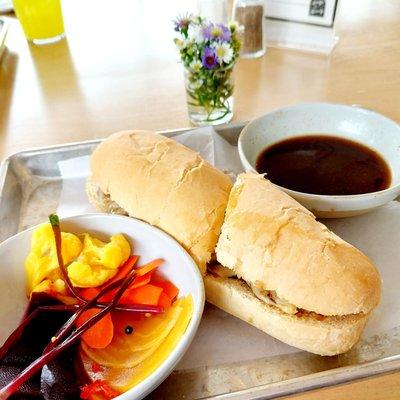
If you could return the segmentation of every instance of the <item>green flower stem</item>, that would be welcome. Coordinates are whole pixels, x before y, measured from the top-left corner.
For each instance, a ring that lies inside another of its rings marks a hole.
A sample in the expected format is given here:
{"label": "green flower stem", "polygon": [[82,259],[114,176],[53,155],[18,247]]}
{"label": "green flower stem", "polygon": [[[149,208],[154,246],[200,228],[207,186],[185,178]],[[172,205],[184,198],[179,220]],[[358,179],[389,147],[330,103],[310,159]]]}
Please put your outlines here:
{"label": "green flower stem", "polygon": [[[197,107],[204,122],[213,122],[224,118],[232,111],[228,100],[233,95],[233,86],[231,82],[232,70],[239,55],[240,43],[236,25],[222,26],[213,24],[199,16],[184,16],[175,21],[175,30],[178,35],[174,40],[179,50],[182,63],[185,69],[185,76],[188,107]],[[215,58],[212,63],[205,61],[205,54]],[[222,114],[218,117],[213,117],[213,113]]]}
{"label": "green flower stem", "polygon": [[[187,105],[194,107],[202,107],[206,114],[205,122],[211,122],[221,120],[232,111],[227,100],[232,96],[233,86],[230,79],[232,70],[232,66],[229,68],[218,68],[214,70],[191,71],[189,68],[185,70],[186,81],[187,101]],[[223,113],[218,117],[212,119],[212,114],[216,111],[220,111]],[[200,86],[198,82],[201,82]],[[196,86],[193,88],[190,86]]]}
{"label": "green flower stem", "polygon": [[210,122],[219,121],[217,120],[223,119],[228,113],[229,115],[230,109],[228,108],[226,108],[226,112],[224,114],[217,118],[210,118],[210,113],[207,117],[205,121]]}

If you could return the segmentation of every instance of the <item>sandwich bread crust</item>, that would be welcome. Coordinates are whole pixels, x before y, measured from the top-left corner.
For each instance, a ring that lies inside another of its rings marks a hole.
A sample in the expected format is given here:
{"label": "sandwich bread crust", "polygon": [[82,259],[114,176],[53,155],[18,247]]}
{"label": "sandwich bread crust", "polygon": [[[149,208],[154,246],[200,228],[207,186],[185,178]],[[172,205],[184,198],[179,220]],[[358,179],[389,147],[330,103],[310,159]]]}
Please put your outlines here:
{"label": "sandwich bread crust", "polygon": [[[91,157],[91,177],[87,187],[89,196],[93,203],[103,210],[113,205],[116,210],[124,211],[130,216],[140,219],[160,228],[175,238],[193,257],[203,274],[214,250],[219,235],[230,190],[232,186],[230,178],[207,162],[197,153],[169,138],[147,131],[122,131],[112,135],[98,146]],[[96,185],[104,195],[99,197],[96,193]]]}
{"label": "sandwich bread crust", "polygon": [[325,356],[335,355],[346,352],[358,341],[367,321],[367,316],[363,314],[319,318],[313,315],[296,316],[285,313],[276,307],[269,305],[258,299],[244,282],[237,279],[215,277],[211,275],[205,275],[204,280],[207,301],[272,336],[288,344],[313,353]]}
{"label": "sandwich bread crust", "polygon": [[331,232],[322,224],[316,221],[314,215],[277,187],[260,175],[252,173],[244,173],[239,176],[231,192],[224,222],[216,249],[217,259],[224,266],[232,269],[238,277],[262,289],[276,292],[279,297],[299,308],[327,316],[356,314],[361,313],[367,314],[379,303],[381,288],[379,273],[367,256]]}

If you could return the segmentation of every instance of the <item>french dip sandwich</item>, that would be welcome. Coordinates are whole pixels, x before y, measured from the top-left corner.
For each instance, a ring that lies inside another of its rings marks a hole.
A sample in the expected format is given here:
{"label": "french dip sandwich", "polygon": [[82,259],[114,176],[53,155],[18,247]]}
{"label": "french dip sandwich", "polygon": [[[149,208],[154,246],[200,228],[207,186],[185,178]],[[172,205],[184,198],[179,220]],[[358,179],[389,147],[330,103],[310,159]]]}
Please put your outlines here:
{"label": "french dip sandwich", "polygon": [[175,238],[188,252],[196,262],[203,274],[206,270],[206,264],[211,259],[221,228],[230,190],[232,186],[230,178],[203,159],[199,154],[171,139],[148,131],[122,131],[112,135],[96,148],[91,158],[91,174],[86,187],[89,200],[101,211],[128,215],[140,219],[160,228]]}
{"label": "french dip sandwich", "polygon": [[259,174],[246,173],[239,176],[230,194],[224,222],[216,249],[217,260],[221,264],[210,266],[205,282],[207,300],[218,307],[290,345],[321,355],[334,355],[347,351],[358,341],[370,313],[380,300],[381,283],[378,271],[366,256],[354,247],[341,239],[316,220],[314,215]]}
{"label": "french dip sandwich", "polygon": [[232,189],[230,178],[201,158],[198,154],[173,140],[148,131],[123,131],[111,136],[97,147],[91,158],[91,175],[87,183],[87,191],[90,201],[102,211],[125,214],[145,221],[160,228],[175,238],[189,253],[197,263],[204,277],[207,301],[290,345],[321,355],[335,355],[349,350],[358,340],[372,310],[379,303],[381,287],[379,274],[369,259],[358,250],[338,237],[316,220],[312,213],[260,175],[251,173],[240,174]]}

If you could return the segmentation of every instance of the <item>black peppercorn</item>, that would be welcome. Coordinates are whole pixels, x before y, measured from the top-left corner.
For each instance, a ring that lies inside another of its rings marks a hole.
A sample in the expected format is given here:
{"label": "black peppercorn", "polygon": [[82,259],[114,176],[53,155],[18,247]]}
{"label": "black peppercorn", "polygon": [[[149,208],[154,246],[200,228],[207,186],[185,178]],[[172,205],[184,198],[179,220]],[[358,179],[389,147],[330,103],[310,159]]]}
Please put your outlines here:
{"label": "black peppercorn", "polygon": [[129,335],[133,333],[133,327],[128,325],[128,326],[125,327],[125,333]]}

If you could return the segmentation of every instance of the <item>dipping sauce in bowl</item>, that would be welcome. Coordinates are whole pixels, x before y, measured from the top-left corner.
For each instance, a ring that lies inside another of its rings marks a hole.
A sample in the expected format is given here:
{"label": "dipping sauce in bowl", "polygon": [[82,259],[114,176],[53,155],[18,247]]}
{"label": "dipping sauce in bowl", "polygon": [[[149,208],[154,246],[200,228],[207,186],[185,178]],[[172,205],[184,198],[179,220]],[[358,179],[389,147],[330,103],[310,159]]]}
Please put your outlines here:
{"label": "dipping sauce in bowl", "polygon": [[305,193],[324,195],[354,195],[380,191],[388,188],[391,183],[391,172],[389,166],[380,154],[366,146],[357,142],[339,137],[322,135],[311,135],[287,139],[274,144],[263,150],[258,156],[255,167],[259,173],[266,173],[269,180],[274,183],[285,188]]}

